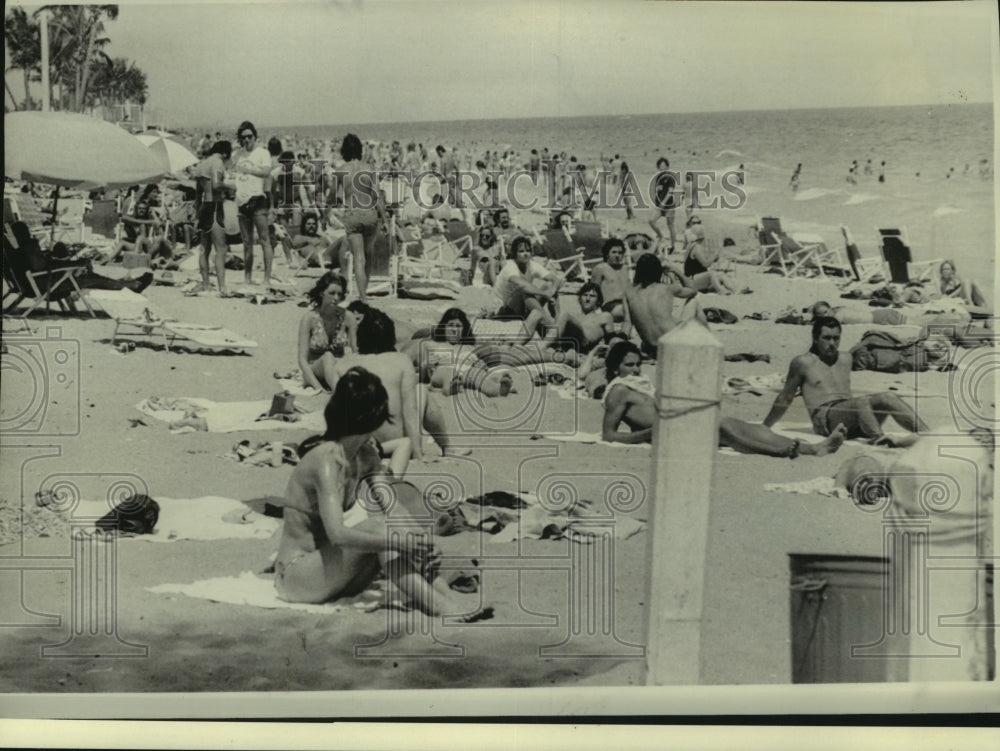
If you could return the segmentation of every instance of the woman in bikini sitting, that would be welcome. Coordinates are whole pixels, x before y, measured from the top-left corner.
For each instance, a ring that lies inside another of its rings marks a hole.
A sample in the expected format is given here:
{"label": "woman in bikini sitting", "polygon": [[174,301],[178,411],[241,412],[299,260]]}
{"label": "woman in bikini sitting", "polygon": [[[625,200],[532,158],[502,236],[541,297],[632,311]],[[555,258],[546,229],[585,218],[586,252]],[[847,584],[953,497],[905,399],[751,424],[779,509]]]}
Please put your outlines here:
{"label": "woman in bikini sitting", "polygon": [[333,272],[326,272],[308,293],[311,306],[300,322],[298,340],[298,361],[304,384],[320,390],[329,390],[329,384],[334,382],[336,361],[343,356],[347,347],[356,350],[356,319],[353,313],[339,306],[346,294],[347,281],[341,276]]}
{"label": "woman in bikini sitting", "polygon": [[664,261],[664,267],[676,275],[682,285],[700,292],[714,292],[724,295],[734,294],[733,290],[713,267],[718,260],[720,253],[708,247],[700,217],[694,216],[689,217],[683,237],[684,247],[684,261],[683,266],[671,261]]}
{"label": "woman in bikini sitting", "polygon": [[[375,480],[381,481],[378,459],[371,442],[372,433],[388,419],[388,394],[378,377],[357,366],[345,372],[325,410],[326,432],[303,456],[291,475],[282,504],[284,508],[282,533],[275,563],[275,585],[279,598],[291,602],[321,603],[361,593],[383,572],[409,602],[428,615],[449,615],[464,623],[492,618],[493,608],[481,606],[479,595],[457,595],[437,573],[440,555],[430,538],[418,529],[399,529],[392,535],[385,520],[389,514],[412,518],[423,513],[419,491],[404,483],[401,487],[415,491],[404,500],[402,491],[395,494],[401,502],[390,507],[380,497]],[[357,502],[364,497],[366,509]]]}
{"label": "woman in bikini sitting", "polygon": [[941,296],[962,299],[973,318],[988,318],[992,316],[992,310],[976,281],[966,282],[957,275],[955,264],[950,260],[945,260],[939,266],[939,288]]}

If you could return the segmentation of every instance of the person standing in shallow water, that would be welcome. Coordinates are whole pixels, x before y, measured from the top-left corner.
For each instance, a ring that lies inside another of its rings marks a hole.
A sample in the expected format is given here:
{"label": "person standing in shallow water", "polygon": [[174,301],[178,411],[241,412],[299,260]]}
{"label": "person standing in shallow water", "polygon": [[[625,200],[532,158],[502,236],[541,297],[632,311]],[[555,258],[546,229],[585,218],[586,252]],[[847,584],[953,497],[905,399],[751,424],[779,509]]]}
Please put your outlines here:
{"label": "person standing in shallow water", "polygon": [[789,186],[793,192],[797,192],[799,185],[802,167],[802,163],[798,163],[790,179]]}

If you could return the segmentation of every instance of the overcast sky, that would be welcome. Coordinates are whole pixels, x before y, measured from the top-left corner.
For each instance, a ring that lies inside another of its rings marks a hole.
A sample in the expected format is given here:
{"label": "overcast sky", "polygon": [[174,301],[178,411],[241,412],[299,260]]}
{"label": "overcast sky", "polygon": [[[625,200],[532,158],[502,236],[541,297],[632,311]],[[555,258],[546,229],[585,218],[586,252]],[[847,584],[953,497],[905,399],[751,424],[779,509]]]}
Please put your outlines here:
{"label": "overcast sky", "polygon": [[[171,125],[228,124],[249,117],[262,126],[513,117],[799,108],[993,101],[996,65],[997,3],[993,0],[958,3],[781,3],[463,0],[285,1],[259,3],[120,3],[120,19],[108,25],[109,55],[131,57],[148,75],[151,103]],[[7,74],[10,87],[20,95],[20,72]]]}

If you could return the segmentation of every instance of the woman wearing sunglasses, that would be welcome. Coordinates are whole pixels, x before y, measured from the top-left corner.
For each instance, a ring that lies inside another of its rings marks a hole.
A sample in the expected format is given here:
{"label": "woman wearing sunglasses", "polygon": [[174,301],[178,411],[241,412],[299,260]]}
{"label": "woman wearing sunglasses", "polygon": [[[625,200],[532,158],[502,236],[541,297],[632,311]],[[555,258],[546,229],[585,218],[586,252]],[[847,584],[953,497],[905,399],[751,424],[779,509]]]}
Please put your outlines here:
{"label": "woman wearing sunglasses", "polygon": [[244,249],[245,279],[248,284],[252,283],[253,251],[253,234],[255,229],[262,247],[264,263],[264,284],[269,285],[271,281],[273,256],[268,229],[269,201],[265,188],[265,178],[268,178],[273,168],[270,155],[267,149],[258,145],[258,132],[251,122],[244,121],[237,130],[239,146],[232,154],[232,162],[236,177],[236,199],[240,232]]}

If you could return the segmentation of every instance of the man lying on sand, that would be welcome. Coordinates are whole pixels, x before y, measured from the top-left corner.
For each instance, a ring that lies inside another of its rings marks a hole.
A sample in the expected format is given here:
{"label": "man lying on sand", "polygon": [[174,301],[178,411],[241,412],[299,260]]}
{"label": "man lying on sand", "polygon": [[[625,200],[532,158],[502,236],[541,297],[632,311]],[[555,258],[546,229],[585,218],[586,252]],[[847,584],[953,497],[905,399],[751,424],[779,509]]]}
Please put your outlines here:
{"label": "man lying on sand", "polygon": [[662,283],[663,269],[660,259],[652,253],[645,253],[637,260],[632,284],[626,291],[626,300],[632,322],[641,340],[641,350],[645,355],[656,358],[658,339],[678,325],[673,316],[673,304],[675,296],[684,299],[689,299],[697,295],[696,290]]}
{"label": "man lying on sand", "polygon": [[894,394],[887,392],[854,397],[851,392],[850,381],[852,361],[849,355],[840,355],[841,325],[835,318],[821,317],[814,320],[812,328],[812,346],[808,352],[793,359],[784,384],[764,422],[765,426],[771,427],[782,417],[800,390],[816,433],[825,436],[844,425],[849,438],[864,438],[877,445],[895,445],[883,434],[882,423],[891,415],[899,425],[914,434],[928,429],[909,406]]}
{"label": "man lying on sand", "polygon": [[[605,412],[602,429],[602,439],[606,441],[634,444],[652,441],[652,425],[658,419],[653,386],[648,377],[640,375],[640,351],[634,344],[626,341],[614,344],[607,356],[606,371],[608,382],[604,397]],[[845,440],[845,429],[839,424],[824,441],[814,444],[780,436],[765,426],[749,423],[732,417],[721,417],[719,425],[719,445],[741,452],[778,457],[796,458],[799,454],[820,456],[836,452]],[[630,431],[619,431],[622,422],[629,427]]]}
{"label": "man lying on sand", "polygon": [[282,533],[275,563],[275,586],[280,598],[290,602],[320,603],[360,593],[383,572],[412,605],[430,615],[454,615],[466,623],[489,619],[493,614],[492,607],[481,607],[478,595],[462,596],[451,590],[436,572],[439,555],[430,539],[416,531],[391,535],[382,516],[371,516],[349,527],[346,516],[358,502],[363,480],[377,476],[378,460],[369,441],[376,430],[389,419],[389,395],[377,376],[359,367],[344,372],[325,411],[327,429],[320,442],[305,454],[292,473],[285,493]]}

